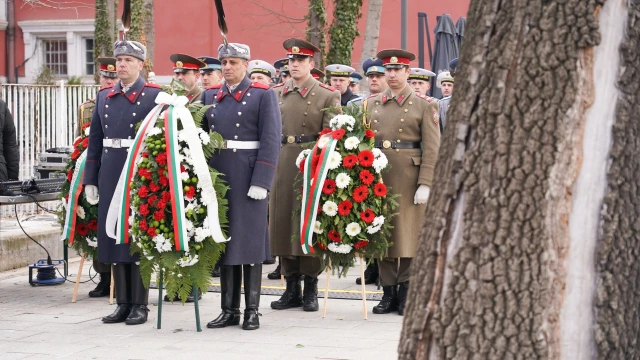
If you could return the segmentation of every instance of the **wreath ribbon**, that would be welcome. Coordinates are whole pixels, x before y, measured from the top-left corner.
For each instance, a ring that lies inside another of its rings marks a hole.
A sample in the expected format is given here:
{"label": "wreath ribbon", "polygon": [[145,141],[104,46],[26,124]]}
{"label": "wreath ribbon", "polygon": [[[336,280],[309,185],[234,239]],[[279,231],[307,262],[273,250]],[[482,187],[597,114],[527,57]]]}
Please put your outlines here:
{"label": "wreath ribbon", "polygon": [[73,175],[70,183],[69,198],[68,196],[69,202],[66,207],[67,209],[62,236],[62,240],[68,239],[69,244],[73,244],[75,233],[76,221],[77,217],[78,201],[83,189],[82,183],[86,161],[87,153],[86,150],[77,158]]}

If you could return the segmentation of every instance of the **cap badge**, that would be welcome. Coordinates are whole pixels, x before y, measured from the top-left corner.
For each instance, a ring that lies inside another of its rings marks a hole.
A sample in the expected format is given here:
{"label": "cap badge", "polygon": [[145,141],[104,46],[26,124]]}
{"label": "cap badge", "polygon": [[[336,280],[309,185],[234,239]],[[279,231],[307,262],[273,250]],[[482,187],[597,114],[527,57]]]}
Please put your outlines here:
{"label": "cap badge", "polygon": [[284,68],[284,70],[289,70],[288,65],[285,65]]}
{"label": "cap badge", "polygon": [[254,62],[255,65],[259,65],[259,62],[257,61]]}
{"label": "cap badge", "polygon": [[295,53],[299,53],[300,51],[299,47],[295,46],[292,47],[292,52]]}
{"label": "cap badge", "polygon": [[107,70],[110,71],[115,71],[115,66],[111,64],[110,63],[107,67]]}
{"label": "cap badge", "polygon": [[394,64],[398,62],[398,58],[394,56],[390,58],[390,62]]}
{"label": "cap badge", "polygon": [[206,60],[206,58],[199,58],[197,59],[203,62],[207,61]]}
{"label": "cap badge", "polygon": [[182,68],[183,66],[183,62],[181,61],[177,61],[176,63],[176,67],[178,68]]}

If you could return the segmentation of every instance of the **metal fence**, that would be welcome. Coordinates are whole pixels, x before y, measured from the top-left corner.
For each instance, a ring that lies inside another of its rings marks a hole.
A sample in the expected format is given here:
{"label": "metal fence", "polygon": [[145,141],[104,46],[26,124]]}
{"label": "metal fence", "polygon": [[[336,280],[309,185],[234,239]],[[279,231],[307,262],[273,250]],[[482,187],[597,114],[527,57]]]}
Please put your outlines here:
{"label": "metal fence", "polygon": [[[25,180],[34,177],[34,167],[36,163],[38,154],[52,148],[72,145],[74,138],[74,133],[78,123],[79,111],[79,105],[86,100],[94,98],[99,86],[77,85],[67,85],[61,80],[58,85],[38,85],[0,84],[0,97],[7,103],[15,122],[20,154],[20,169],[19,180]],[[36,212],[37,208],[35,204],[18,205],[18,214],[22,215]],[[14,206],[1,206],[0,211],[0,217],[14,216]],[[59,205],[56,201],[41,205],[49,209],[54,209]]]}

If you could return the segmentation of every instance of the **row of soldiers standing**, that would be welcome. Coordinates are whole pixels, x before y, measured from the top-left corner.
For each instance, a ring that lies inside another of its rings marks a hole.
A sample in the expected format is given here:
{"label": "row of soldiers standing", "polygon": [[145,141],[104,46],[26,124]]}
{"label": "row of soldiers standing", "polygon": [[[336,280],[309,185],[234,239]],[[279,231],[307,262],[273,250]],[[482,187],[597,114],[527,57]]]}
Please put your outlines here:
{"label": "row of soldiers standing", "polygon": [[[304,143],[316,141],[334,113],[322,110],[352,103],[365,105],[371,128],[376,134],[376,144],[386,155],[394,169],[384,179],[400,196],[400,215],[393,220],[392,246],[387,258],[379,259],[381,281],[384,293],[383,299],[374,309],[374,313],[403,312],[408,287],[411,259],[415,255],[420,227],[429,195],[440,141],[438,101],[413,90],[408,84],[413,71],[408,67],[416,55],[403,50],[384,50],[364,63],[364,72],[368,79],[371,96],[364,98],[356,95],[348,88],[353,68],[343,65],[330,65],[326,70],[335,88],[317,80],[323,73],[315,68],[313,57],[320,51],[313,45],[301,39],[288,39],[283,45],[287,55],[285,64],[278,64],[283,82],[272,87],[267,83],[274,77],[275,67],[261,60],[251,60],[249,46],[235,43],[219,46],[217,58],[175,54],[171,56],[177,78],[187,86],[189,99],[213,106],[206,113],[203,128],[222,134],[226,147],[210,161],[210,165],[222,172],[232,189],[227,193],[229,203],[229,234],[232,238],[220,260],[222,314],[207,325],[210,329],[240,324],[240,288],[244,277],[245,301],[243,329],[257,329],[262,263],[277,255],[281,261],[281,272],[286,280],[286,290],[280,299],[271,303],[273,309],[301,307],[306,311],[318,311],[317,290],[318,275],[323,271],[319,258],[303,254],[300,245],[290,240],[297,230],[291,218],[298,202],[292,185],[298,172],[294,162]],[[106,235],[104,227],[107,211],[128,149],[135,134],[134,127],[151,109],[160,90],[157,85],[146,83],[139,75],[147,55],[145,46],[133,41],[118,41],[115,46],[114,59],[99,59],[102,87],[94,104],[84,185],[87,197],[101,198],[99,208],[98,265],[113,262],[118,309],[102,320],[106,323],[124,322],[128,324],[145,323],[147,316],[148,291],[141,286],[136,257],[129,255],[129,245],[118,245]],[[196,85],[200,76],[207,89],[203,91]],[[109,273],[98,270],[107,278]]]}

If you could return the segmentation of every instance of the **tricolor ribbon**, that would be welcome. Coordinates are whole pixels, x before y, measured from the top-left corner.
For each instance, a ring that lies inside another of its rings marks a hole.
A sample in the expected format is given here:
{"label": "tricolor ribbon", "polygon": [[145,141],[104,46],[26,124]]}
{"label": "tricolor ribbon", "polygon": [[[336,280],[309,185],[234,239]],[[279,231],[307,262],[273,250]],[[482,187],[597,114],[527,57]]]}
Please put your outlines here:
{"label": "tricolor ribbon", "polygon": [[[305,161],[304,167],[303,180],[302,212],[301,221],[301,246],[304,254],[313,253],[313,231],[317,217],[317,210],[320,200],[324,183],[329,169],[327,165],[328,161],[338,142],[329,133],[321,137],[315,145],[311,153],[309,153]],[[322,149],[320,153],[317,167],[313,170],[313,156],[317,153],[319,148]]]}
{"label": "tricolor ribbon", "polygon": [[70,185],[69,196],[69,202],[66,208],[66,214],[62,236],[62,240],[68,239],[69,244],[73,244],[75,233],[77,213],[78,203],[79,198],[82,193],[83,187],[82,183],[86,161],[87,151],[85,150],[77,159]]}

